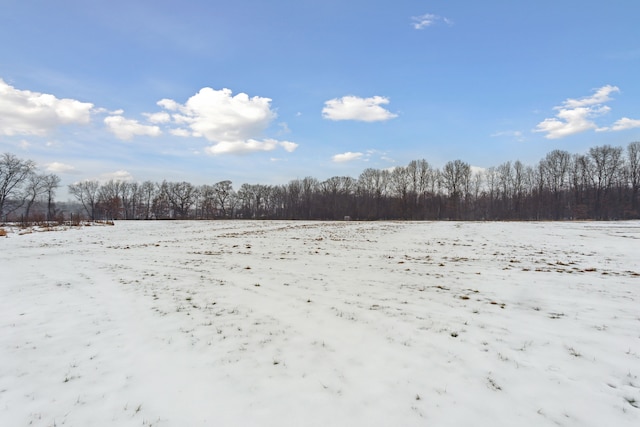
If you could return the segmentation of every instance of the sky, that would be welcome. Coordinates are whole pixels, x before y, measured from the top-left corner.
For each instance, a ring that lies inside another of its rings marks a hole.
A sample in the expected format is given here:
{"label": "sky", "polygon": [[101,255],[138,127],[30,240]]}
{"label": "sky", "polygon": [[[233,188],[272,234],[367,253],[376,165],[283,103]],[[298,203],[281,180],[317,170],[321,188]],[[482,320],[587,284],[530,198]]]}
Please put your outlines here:
{"label": "sky", "polygon": [[41,171],[60,175],[63,186],[86,179],[146,181],[186,181],[199,185],[231,180],[237,189],[243,183],[280,184],[310,175],[320,180],[345,175],[357,178],[364,169],[401,167],[413,160],[424,159],[437,168],[457,158],[481,169],[517,160],[532,166],[555,148],[581,154],[598,145],[625,146],[640,139],[640,31],[637,26],[640,2],[629,0],[540,0],[536,1],[488,0],[311,1],[307,0],[166,1],[0,0],[0,151],[36,161]]}

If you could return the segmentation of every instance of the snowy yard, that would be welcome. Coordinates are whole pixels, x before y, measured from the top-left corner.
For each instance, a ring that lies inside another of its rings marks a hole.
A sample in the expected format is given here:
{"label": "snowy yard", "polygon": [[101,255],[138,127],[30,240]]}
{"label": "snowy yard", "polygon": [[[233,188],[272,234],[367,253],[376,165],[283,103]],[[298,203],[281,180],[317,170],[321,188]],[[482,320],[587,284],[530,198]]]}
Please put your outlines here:
{"label": "snowy yard", "polygon": [[407,222],[175,222],[118,222],[113,226],[97,226],[19,235],[16,228],[0,239],[0,426],[586,426],[640,426],[640,222],[503,223]]}

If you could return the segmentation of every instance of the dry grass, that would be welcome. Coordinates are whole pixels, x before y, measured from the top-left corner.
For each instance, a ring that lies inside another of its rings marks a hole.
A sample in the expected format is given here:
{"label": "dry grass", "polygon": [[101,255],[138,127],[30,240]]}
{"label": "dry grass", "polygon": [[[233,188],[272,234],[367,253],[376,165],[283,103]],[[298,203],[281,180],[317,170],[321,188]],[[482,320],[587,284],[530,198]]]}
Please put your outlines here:
{"label": "dry grass", "polygon": [[0,228],[0,237],[8,236],[7,235],[7,233],[5,229],[4,228]]}

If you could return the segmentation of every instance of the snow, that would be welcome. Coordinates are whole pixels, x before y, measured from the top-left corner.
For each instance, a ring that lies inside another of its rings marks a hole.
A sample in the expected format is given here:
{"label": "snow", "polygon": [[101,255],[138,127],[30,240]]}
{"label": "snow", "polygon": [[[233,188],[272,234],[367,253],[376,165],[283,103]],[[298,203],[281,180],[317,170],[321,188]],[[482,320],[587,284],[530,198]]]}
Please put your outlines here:
{"label": "snow", "polygon": [[548,223],[200,221],[132,222],[24,233],[12,228],[0,242],[0,425],[5,426],[422,426],[427,425],[640,426],[640,222],[560,222]]}

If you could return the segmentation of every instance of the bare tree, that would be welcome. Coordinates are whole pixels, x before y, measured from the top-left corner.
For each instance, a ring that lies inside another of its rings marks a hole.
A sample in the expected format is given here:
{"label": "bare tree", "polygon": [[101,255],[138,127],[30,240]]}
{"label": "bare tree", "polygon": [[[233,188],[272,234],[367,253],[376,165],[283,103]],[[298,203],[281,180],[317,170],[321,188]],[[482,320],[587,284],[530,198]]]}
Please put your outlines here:
{"label": "bare tree", "polygon": [[484,172],[485,180],[486,196],[488,199],[488,203],[486,203],[486,216],[490,219],[495,219],[495,206],[494,206],[497,202],[499,192],[498,187],[498,175],[495,167],[488,167]]}
{"label": "bare tree", "polygon": [[589,155],[592,161],[591,178],[594,187],[595,195],[595,200],[594,205],[596,218],[603,219],[611,215],[605,211],[604,207],[608,200],[609,193],[616,177],[622,166],[622,148],[608,145],[594,147],[589,150]]}
{"label": "bare tree", "polygon": [[437,180],[437,172],[426,160],[422,159],[415,162],[416,174],[415,186],[414,190],[417,196],[418,208],[420,211],[420,218],[425,218],[428,214],[428,205],[435,194],[433,188]]}
{"label": "bare tree", "polygon": [[303,183],[300,179],[295,179],[290,181],[284,189],[286,195],[285,199],[284,214],[287,217],[291,218],[300,217],[300,208],[302,199]]}
{"label": "bare tree", "polygon": [[183,181],[184,182],[173,182],[167,184],[167,196],[171,204],[171,206],[174,212],[174,217],[182,219],[188,219],[189,211],[197,199],[197,188],[191,184]]}
{"label": "bare tree", "polygon": [[60,179],[57,175],[53,174],[49,174],[45,176],[44,191],[46,195],[47,201],[47,220],[50,222],[55,215],[55,205],[54,201],[56,188],[57,189],[60,183]]}
{"label": "bare tree", "polygon": [[308,219],[312,217],[313,201],[314,195],[318,192],[319,183],[317,179],[312,177],[305,177],[302,181],[302,189],[301,187],[302,195],[301,194],[302,200],[303,218]]}
{"label": "bare tree", "polygon": [[149,181],[144,181],[140,187],[140,202],[144,211],[144,219],[150,219],[152,214],[152,206],[154,198],[156,191],[156,186],[153,182]]}
{"label": "bare tree", "polygon": [[554,219],[561,219],[567,215],[566,209],[566,191],[568,187],[568,176],[570,168],[571,156],[567,151],[555,150],[548,154],[540,163],[542,175],[545,181],[547,187],[550,191],[553,199],[547,204],[551,204],[554,214]]}
{"label": "bare tree", "polygon": [[104,219],[117,219],[121,218],[123,207],[121,196],[121,187],[123,186],[123,182],[116,180],[109,180],[100,186],[98,193],[98,211],[103,213],[105,217]]}
{"label": "bare tree", "polygon": [[390,183],[394,196],[399,200],[399,214],[396,216],[407,219],[409,215],[410,203],[411,199],[416,200],[412,196],[411,192],[412,186],[412,172],[416,169],[412,167],[404,167],[400,166],[393,169],[390,175]]}
{"label": "bare tree", "polygon": [[513,196],[513,170],[510,160],[496,167],[496,172],[497,172],[501,206],[501,217],[505,217],[511,211],[511,203]]}
{"label": "bare tree", "polygon": [[30,173],[27,179],[24,190],[24,195],[26,203],[25,212],[25,220],[29,221],[31,209],[38,196],[45,193],[46,189],[46,175],[39,174],[35,173]]}
{"label": "bare tree", "polygon": [[138,217],[138,212],[137,212],[140,202],[140,197],[141,193],[140,186],[137,182],[129,182],[125,181],[121,183],[120,190],[120,197],[123,211],[124,219],[133,219]]}
{"label": "bare tree", "polygon": [[20,193],[21,187],[35,170],[35,163],[30,160],[22,160],[12,154],[4,153],[0,158],[0,220],[7,214],[8,207],[7,203],[14,198],[16,202],[10,211],[13,211],[22,205],[24,201]]}
{"label": "bare tree", "polygon": [[215,197],[216,205],[219,210],[222,217],[227,218],[228,214],[228,210],[230,206],[230,202],[233,196],[232,182],[228,180],[224,180],[214,184],[213,189],[213,193]]}
{"label": "bare tree", "polygon": [[205,184],[200,186],[198,191],[199,197],[198,203],[200,206],[201,217],[205,219],[211,219],[215,218],[216,214],[215,196],[214,187],[210,185]]}
{"label": "bare tree", "polygon": [[98,201],[98,193],[100,189],[100,183],[96,180],[88,180],[77,183],[68,185],[68,192],[79,201],[85,210],[90,219],[95,220],[96,218],[96,209]]}
{"label": "bare tree", "polygon": [[169,185],[165,179],[161,184],[157,184],[155,189],[153,198],[151,211],[153,216],[157,219],[165,219],[172,218],[172,207],[171,202],[169,199]]}
{"label": "bare tree", "polygon": [[471,168],[469,164],[459,160],[454,160],[446,163],[442,171],[443,184],[447,191],[452,205],[451,208],[454,218],[455,219],[460,219],[463,211],[461,206],[461,202],[463,198],[468,192],[470,186],[471,174]]}
{"label": "bare tree", "polygon": [[629,179],[632,191],[631,198],[631,208],[637,215],[638,205],[638,196],[640,189],[640,141],[630,143],[627,148],[628,162],[628,171]]}
{"label": "bare tree", "polygon": [[254,214],[253,204],[254,198],[253,189],[250,184],[244,183],[237,192],[238,198],[240,205],[240,218],[252,218]]}
{"label": "bare tree", "polygon": [[513,209],[517,218],[521,215],[521,212],[523,200],[526,194],[526,169],[525,165],[518,160],[516,160],[513,165],[512,195],[513,199]]}
{"label": "bare tree", "polygon": [[371,168],[366,168],[360,175],[358,179],[358,184],[362,190],[364,201],[364,207],[369,214],[366,216],[370,219],[377,219],[385,216],[383,212],[383,201],[386,196],[390,180],[390,174],[388,170],[382,170]]}
{"label": "bare tree", "polygon": [[590,157],[582,154],[577,154],[573,156],[570,175],[573,198],[572,217],[575,219],[585,219],[589,217],[588,202],[588,195],[591,184],[590,183],[590,171],[592,168]]}

